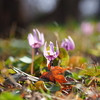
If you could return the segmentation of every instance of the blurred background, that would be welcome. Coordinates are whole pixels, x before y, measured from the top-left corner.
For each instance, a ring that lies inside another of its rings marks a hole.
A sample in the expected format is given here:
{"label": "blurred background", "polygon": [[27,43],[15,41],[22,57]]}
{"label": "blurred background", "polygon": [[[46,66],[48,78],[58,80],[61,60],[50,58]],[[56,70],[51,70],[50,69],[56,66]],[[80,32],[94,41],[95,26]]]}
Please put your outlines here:
{"label": "blurred background", "polygon": [[33,25],[38,23],[41,24],[48,23],[63,24],[67,24],[68,21],[74,19],[74,20],[79,22],[83,20],[90,19],[94,18],[100,20],[100,0],[0,0],[0,37],[3,38],[7,38],[11,32],[11,30],[14,30],[15,32],[15,36],[16,36],[20,37],[26,30],[29,26],[29,25],[33,24]]}
{"label": "blurred background", "polygon": [[[45,36],[45,37],[47,41],[48,41],[52,39],[53,43],[55,39],[60,37],[59,41],[61,42],[61,40],[69,35],[73,38],[76,44],[76,53],[80,54],[84,53],[86,55],[88,54],[93,56],[94,54],[97,57],[94,60],[99,62],[100,53],[100,0],[0,0],[0,48],[0,55],[2,58],[6,58],[5,55],[9,56],[10,55],[16,55],[23,54],[23,49],[27,51],[29,48],[27,41],[27,34],[32,31],[33,28],[37,28],[46,35]],[[58,37],[56,36],[59,35]],[[7,40],[2,40],[5,39]]]}

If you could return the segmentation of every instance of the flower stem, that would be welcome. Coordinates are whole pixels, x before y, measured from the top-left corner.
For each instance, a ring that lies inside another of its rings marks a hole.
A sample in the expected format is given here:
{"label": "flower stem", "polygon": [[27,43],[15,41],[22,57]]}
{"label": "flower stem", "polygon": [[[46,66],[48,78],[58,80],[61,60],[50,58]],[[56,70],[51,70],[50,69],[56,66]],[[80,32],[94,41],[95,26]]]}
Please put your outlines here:
{"label": "flower stem", "polygon": [[34,72],[34,49],[32,47],[32,58],[31,69],[30,71],[31,73],[32,76]]}
{"label": "flower stem", "polygon": [[50,61],[50,66],[53,66],[53,60]]}
{"label": "flower stem", "polygon": [[49,71],[51,68],[52,66],[53,68],[53,60],[49,61],[50,60],[47,60],[47,64]]}
{"label": "flower stem", "polygon": [[35,55],[38,55],[39,53],[39,48],[35,48]]}

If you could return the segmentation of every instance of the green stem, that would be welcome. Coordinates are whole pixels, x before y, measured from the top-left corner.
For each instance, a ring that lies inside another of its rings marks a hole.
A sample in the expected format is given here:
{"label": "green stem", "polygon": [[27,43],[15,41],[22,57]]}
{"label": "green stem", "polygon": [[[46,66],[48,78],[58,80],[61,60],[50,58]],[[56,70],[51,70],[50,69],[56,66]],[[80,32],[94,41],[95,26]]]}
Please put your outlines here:
{"label": "green stem", "polygon": [[95,70],[95,72],[97,72],[97,68],[95,64],[94,66]]}

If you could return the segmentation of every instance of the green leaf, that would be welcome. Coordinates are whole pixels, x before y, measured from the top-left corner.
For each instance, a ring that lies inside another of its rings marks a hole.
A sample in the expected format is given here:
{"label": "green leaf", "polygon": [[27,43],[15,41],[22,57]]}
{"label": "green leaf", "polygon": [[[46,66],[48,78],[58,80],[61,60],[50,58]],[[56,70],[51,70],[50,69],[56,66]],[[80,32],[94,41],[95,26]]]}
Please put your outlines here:
{"label": "green leaf", "polygon": [[44,57],[41,55],[37,55],[35,58],[34,62],[34,66],[35,74],[37,77],[40,73],[40,69],[43,69],[39,67],[45,67],[43,66],[42,66],[44,62]]}
{"label": "green leaf", "polygon": [[63,48],[59,48],[60,52],[59,56],[60,60],[62,58],[66,58],[68,56],[69,58],[68,52]]}
{"label": "green leaf", "polygon": [[5,62],[6,65],[12,64],[15,60],[11,55]]}
{"label": "green leaf", "polygon": [[61,61],[61,66],[67,67],[66,66],[68,65],[69,61],[69,57],[68,53],[64,48],[60,48],[60,52],[59,57]]}
{"label": "green leaf", "polygon": [[38,55],[36,56],[35,57],[34,63],[36,64],[39,64],[43,62],[43,56],[42,55]]}
{"label": "green leaf", "polygon": [[46,91],[48,90],[46,87],[44,83],[44,81],[37,81],[34,85],[38,91],[39,90],[42,89]]}
{"label": "green leaf", "polygon": [[100,74],[100,69],[95,69],[95,67],[91,67],[93,68],[86,68],[85,70],[81,70],[79,74],[79,75],[83,75],[94,76],[99,76]]}
{"label": "green leaf", "polygon": [[89,69],[87,70],[81,70],[79,73],[79,75],[84,75],[93,76],[95,74]]}
{"label": "green leaf", "polygon": [[14,99],[19,100],[23,100],[19,95],[15,95],[8,92],[4,92],[0,94],[0,100],[16,100]]}
{"label": "green leaf", "polygon": [[67,76],[68,76],[72,77],[72,73],[68,70],[67,69],[64,73],[65,78]]}
{"label": "green leaf", "polygon": [[79,79],[79,77],[78,73],[73,72],[72,75],[73,78],[75,79]]}
{"label": "green leaf", "polygon": [[100,69],[100,65],[95,67],[98,69]]}
{"label": "green leaf", "polygon": [[10,46],[16,48],[17,48],[20,49],[18,48],[25,49],[29,49],[29,46],[27,40],[17,39],[12,39],[10,42]]}
{"label": "green leaf", "polygon": [[52,92],[60,91],[61,90],[60,85],[54,84],[56,85],[53,85],[50,89],[51,93]]}
{"label": "green leaf", "polygon": [[32,63],[32,59],[26,56],[23,57],[18,59],[21,61],[28,64]]}
{"label": "green leaf", "polygon": [[7,69],[10,74],[15,74],[16,72],[12,69]]}
{"label": "green leaf", "polygon": [[57,83],[53,84],[53,82],[51,85],[51,82],[45,82],[45,86],[49,91],[54,92],[61,90],[60,85],[61,84]]}
{"label": "green leaf", "polygon": [[92,49],[88,50],[89,53],[98,57],[100,56],[100,43],[97,43],[96,45],[96,49]]}

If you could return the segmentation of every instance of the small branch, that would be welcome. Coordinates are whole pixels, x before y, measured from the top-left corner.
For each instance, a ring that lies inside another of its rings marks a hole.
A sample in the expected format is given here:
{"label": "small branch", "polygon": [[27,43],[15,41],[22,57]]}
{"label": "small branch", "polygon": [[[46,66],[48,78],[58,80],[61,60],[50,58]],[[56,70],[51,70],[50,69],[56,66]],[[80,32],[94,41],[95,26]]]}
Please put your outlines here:
{"label": "small branch", "polygon": [[28,79],[34,82],[39,81],[39,78],[37,77],[32,76],[26,73],[15,67],[13,67],[13,70],[17,72],[18,73],[20,73],[27,76],[27,80]]}

